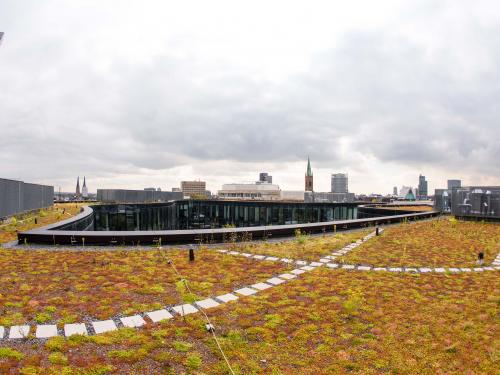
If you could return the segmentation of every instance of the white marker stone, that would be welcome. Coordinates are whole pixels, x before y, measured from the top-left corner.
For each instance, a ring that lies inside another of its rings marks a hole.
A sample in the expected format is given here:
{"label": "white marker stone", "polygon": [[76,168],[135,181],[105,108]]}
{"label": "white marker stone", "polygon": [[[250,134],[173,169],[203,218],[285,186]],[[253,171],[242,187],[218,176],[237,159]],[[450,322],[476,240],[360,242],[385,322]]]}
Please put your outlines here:
{"label": "white marker stone", "polygon": [[228,301],[233,301],[238,299],[238,296],[235,295],[231,293],[229,293],[215,297],[219,300],[225,303],[230,302]]}
{"label": "white marker stone", "polygon": [[423,273],[433,272],[432,271],[432,269],[430,268],[421,267],[420,269],[419,267],[419,271]]}
{"label": "white marker stone", "polygon": [[73,324],[65,324],[64,329],[64,333],[66,337],[68,337],[72,335],[88,335],[88,333],[85,324],[81,323],[75,323]]}
{"label": "white marker stone", "polygon": [[419,271],[415,268],[405,268],[405,272],[417,272]]}
{"label": "white marker stone", "polygon": [[36,331],[35,336],[38,338],[48,338],[53,337],[58,335],[57,326],[55,325],[37,325],[36,327]]}
{"label": "white marker stone", "polygon": [[288,258],[282,258],[281,261],[285,263],[293,263],[293,260]]}
{"label": "white marker stone", "polygon": [[300,268],[305,271],[310,271],[315,269],[314,267],[308,266],[304,266]]}
{"label": "white marker stone", "polygon": [[9,338],[12,339],[17,339],[26,338],[29,334],[30,330],[30,326],[25,325],[23,326],[12,326],[10,327]]}
{"label": "white marker stone", "polygon": [[345,269],[355,269],[355,266],[353,265],[343,265],[342,268]]}
{"label": "white marker stone", "polygon": [[445,268],[435,268],[434,271],[439,273],[443,273],[445,272]]}
{"label": "white marker stone", "polygon": [[92,325],[96,334],[117,330],[117,327],[113,320],[106,320],[102,321],[98,321],[92,322]]}
{"label": "white marker stone", "polygon": [[120,320],[125,327],[132,327],[130,328],[140,327],[146,324],[145,320],[139,315],[134,315],[132,316],[120,318]]}
{"label": "white marker stone", "polygon": [[296,275],[299,275],[304,273],[307,272],[301,269],[295,269],[289,272],[292,273]]}
{"label": "white marker stone", "polygon": [[240,294],[244,296],[249,296],[254,294],[258,292],[254,289],[246,287],[242,288],[237,290],[235,290],[235,294],[236,293]]}
{"label": "white marker stone", "polygon": [[218,252],[223,253],[227,253],[227,250],[223,249],[219,249],[221,250],[217,250]]}
{"label": "white marker stone", "polygon": [[170,319],[174,316],[172,314],[165,309],[160,309],[162,310],[158,310],[146,313],[146,314],[152,321],[156,323],[161,321],[163,320]]}
{"label": "white marker stone", "polygon": [[231,251],[227,254],[234,255],[239,255],[240,253],[236,251]]}
{"label": "white marker stone", "polygon": [[221,304],[211,298],[209,298],[199,301],[196,302],[197,305],[204,309],[207,309],[215,307],[220,305]]}
{"label": "white marker stone", "polygon": [[279,277],[283,279],[285,279],[289,280],[297,277],[296,275],[288,273],[284,273],[286,274],[282,274],[277,277]]}
{"label": "white marker stone", "polygon": [[485,270],[491,271],[495,269],[494,268],[489,266],[483,267],[484,271]]}
{"label": "white marker stone", "polygon": [[262,260],[266,258],[266,256],[262,255],[254,255],[253,258],[255,259]]}
{"label": "white marker stone", "polygon": [[363,271],[367,271],[371,269],[371,267],[367,266],[358,266],[357,269]]}
{"label": "white marker stone", "polygon": [[301,265],[306,265],[307,263],[307,262],[302,260],[298,260],[297,262],[296,260],[296,264]]}
{"label": "white marker stone", "polygon": [[471,269],[469,268],[461,268],[459,269],[463,272],[471,272]]}
{"label": "white marker stone", "polygon": [[272,287],[272,286],[266,283],[260,282],[262,283],[259,283],[251,285],[252,287],[253,288],[259,290],[264,290]]}
{"label": "white marker stone", "polygon": [[402,272],[402,268],[398,267],[392,267],[388,269],[389,271],[394,272]]}
{"label": "white marker stone", "polygon": [[265,258],[265,260],[272,261],[276,261],[280,258],[273,256],[269,256]]}
{"label": "white marker stone", "polygon": [[485,270],[482,268],[474,268],[472,269],[476,272],[482,272]]}
{"label": "white marker stone", "polygon": [[281,284],[285,282],[285,280],[275,277],[272,278],[265,281],[270,284],[277,285]]}
{"label": "white marker stone", "polygon": [[4,337],[5,329],[3,326],[0,326],[0,339],[2,339]]}
{"label": "white marker stone", "polygon": [[338,268],[339,266],[339,264],[335,263],[327,263],[326,266],[330,268]]}
{"label": "white marker stone", "polygon": [[460,269],[456,268],[449,268],[449,270],[448,268],[449,272],[455,273],[460,272]]}
{"label": "white marker stone", "polygon": [[387,271],[387,268],[383,267],[376,267],[372,269],[375,271]]}
{"label": "white marker stone", "polygon": [[319,267],[324,265],[323,263],[319,262],[312,262],[311,261],[310,266],[315,267]]}
{"label": "white marker stone", "polygon": [[329,258],[321,258],[320,261],[322,263],[326,263],[330,262],[331,259]]}
{"label": "white marker stone", "polygon": [[183,305],[179,305],[172,307],[173,310],[180,315],[183,316],[194,313],[198,312],[198,309],[192,305],[190,304],[181,304]]}

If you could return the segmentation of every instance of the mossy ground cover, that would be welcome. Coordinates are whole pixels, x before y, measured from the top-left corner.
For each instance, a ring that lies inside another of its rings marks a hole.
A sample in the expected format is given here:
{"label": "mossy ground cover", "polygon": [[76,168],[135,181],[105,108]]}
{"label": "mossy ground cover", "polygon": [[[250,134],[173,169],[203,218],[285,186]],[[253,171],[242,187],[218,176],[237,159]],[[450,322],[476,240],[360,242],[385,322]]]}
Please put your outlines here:
{"label": "mossy ground cover", "polygon": [[341,262],[356,264],[368,264],[377,266],[440,267],[475,267],[479,251],[483,252],[485,263],[489,265],[500,251],[500,224],[465,221],[458,221],[452,218],[441,218],[443,219],[394,226],[387,228],[382,236],[376,237],[339,259]]}
{"label": "mossy ground cover", "polygon": [[343,247],[362,238],[374,230],[374,228],[369,229],[352,231],[350,232],[337,232],[336,234],[328,233],[318,236],[312,236],[298,232],[294,239],[281,241],[265,241],[237,244],[232,244],[230,247],[242,252],[257,254],[269,255],[284,258],[297,259],[311,261],[316,261],[323,256],[329,255],[334,251]]}
{"label": "mossy ground cover", "polygon": [[[222,254],[207,249],[196,251],[196,261],[189,263],[187,250],[97,251],[33,251],[4,249],[0,251],[0,325],[8,326],[27,322],[38,323],[69,323],[92,319],[107,319],[119,313],[128,314],[153,310],[168,305],[194,301],[195,298],[204,298],[222,293],[228,293],[238,287],[265,280],[275,274],[284,272],[289,266],[279,262],[258,261]],[[172,260],[179,273],[187,279],[194,295],[188,294],[172,267],[167,262],[165,256]]]}
{"label": "mossy ground cover", "polygon": [[50,208],[39,210],[35,212],[28,213],[11,218],[6,223],[0,223],[0,244],[16,240],[17,238],[17,232],[24,231],[43,226],[67,219],[79,213],[81,208],[85,204],[77,203],[63,203],[59,204],[55,204]]}
{"label": "mossy ground cover", "polygon": [[[497,271],[478,274],[404,274],[318,269],[282,286],[267,290],[255,296],[209,310],[209,315],[217,329],[221,344],[237,374],[491,374],[498,372],[498,356],[500,350],[498,309],[500,297]],[[196,314],[137,330],[127,329],[92,337],[54,338],[45,343],[3,342],[5,354],[0,360],[0,370],[34,374],[41,369],[46,373],[90,374],[103,373],[191,373],[224,374],[228,372],[211,336],[205,330],[202,315]]]}

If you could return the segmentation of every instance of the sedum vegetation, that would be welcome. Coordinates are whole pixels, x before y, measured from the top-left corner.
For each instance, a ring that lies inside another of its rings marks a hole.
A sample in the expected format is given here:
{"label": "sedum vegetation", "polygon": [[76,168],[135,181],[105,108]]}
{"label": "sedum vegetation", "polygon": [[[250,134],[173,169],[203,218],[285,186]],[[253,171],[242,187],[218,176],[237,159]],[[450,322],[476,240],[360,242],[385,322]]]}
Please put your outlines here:
{"label": "sedum vegetation", "polygon": [[388,227],[381,236],[372,239],[340,259],[343,263],[368,264],[377,266],[440,267],[475,267],[479,252],[484,252],[484,264],[490,264],[500,252],[500,225],[493,223],[458,221],[453,218],[444,218],[444,219],[412,223]]}

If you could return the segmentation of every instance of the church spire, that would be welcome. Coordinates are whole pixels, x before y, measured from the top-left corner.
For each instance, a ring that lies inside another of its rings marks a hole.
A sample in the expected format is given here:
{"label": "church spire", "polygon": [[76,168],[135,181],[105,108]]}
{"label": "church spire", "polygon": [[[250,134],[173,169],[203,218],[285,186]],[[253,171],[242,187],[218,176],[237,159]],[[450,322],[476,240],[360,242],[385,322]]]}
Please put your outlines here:
{"label": "church spire", "polygon": [[85,177],[84,175],[84,179],[82,188],[85,188],[86,186],[86,182]]}
{"label": "church spire", "polygon": [[79,179],[79,175],[77,178],[76,192],[76,196],[79,197],[80,195],[80,188]]}
{"label": "church spire", "polygon": [[307,172],[306,170],[305,181],[305,191],[313,192],[313,177],[311,165],[309,156],[308,155]]}
{"label": "church spire", "polygon": [[308,155],[307,171],[306,176],[312,176],[312,171],[310,161],[310,159]]}

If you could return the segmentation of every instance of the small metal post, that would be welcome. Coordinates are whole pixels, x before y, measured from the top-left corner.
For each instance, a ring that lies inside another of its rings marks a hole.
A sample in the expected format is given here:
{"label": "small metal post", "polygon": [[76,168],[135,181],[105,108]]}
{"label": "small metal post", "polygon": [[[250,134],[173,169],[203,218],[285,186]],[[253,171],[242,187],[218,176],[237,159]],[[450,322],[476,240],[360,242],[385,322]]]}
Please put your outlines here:
{"label": "small metal post", "polygon": [[483,265],[484,259],[484,254],[483,252],[479,252],[478,255],[478,259],[477,263],[480,265]]}
{"label": "small metal post", "polygon": [[189,250],[189,261],[192,262],[195,260],[194,250],[195,249],[191,248]]}
{"label": "small metal post", "polygon": [[376,227],[376,236],[379,236],[379,227]]}
{"label": "small metal post", "polygon": [[39,224],[38,223],[36,216],[35,219],[35,225]]}

